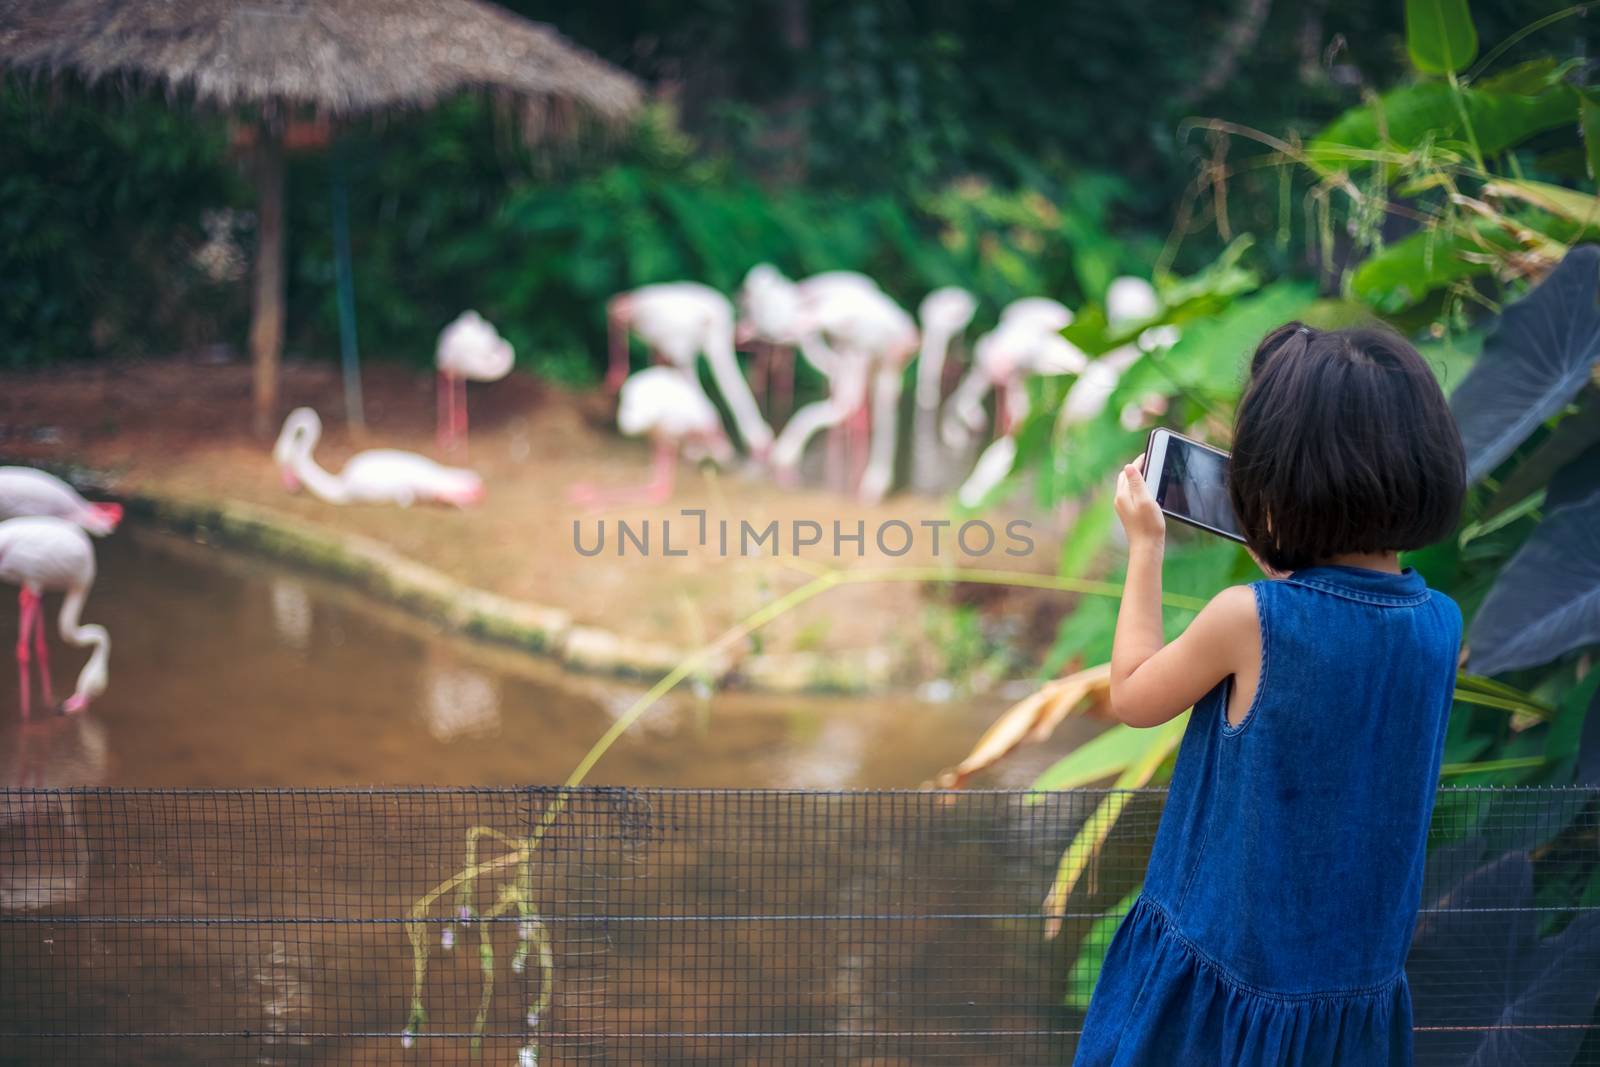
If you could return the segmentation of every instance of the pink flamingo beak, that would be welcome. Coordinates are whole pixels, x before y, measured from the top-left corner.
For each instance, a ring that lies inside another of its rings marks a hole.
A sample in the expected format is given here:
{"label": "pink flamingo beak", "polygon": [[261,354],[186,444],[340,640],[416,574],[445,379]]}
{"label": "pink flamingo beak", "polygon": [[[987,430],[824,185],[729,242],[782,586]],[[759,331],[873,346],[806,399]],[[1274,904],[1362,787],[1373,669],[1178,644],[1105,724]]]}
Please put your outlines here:
{"label": "pink flamingo beak", "polygon": [[81,694],[75,694],[62,703],[59,711],[63,714],[73,715],[81,713],[89,707],[89,699]]}
{"label": "pink flamingo beak", "polygon": [[125,512],[122,505],[114,503],[94,503],[89,505],[90,510],[103,526],[106,533],[113,532],[121,521]]}
{"label": "pink flamingo beak", "polygon": [[290,492],[298,492],[301,487],[300,480],[296,477],[294,473],[287,468],[282,468],[280,472],[284,488]]}

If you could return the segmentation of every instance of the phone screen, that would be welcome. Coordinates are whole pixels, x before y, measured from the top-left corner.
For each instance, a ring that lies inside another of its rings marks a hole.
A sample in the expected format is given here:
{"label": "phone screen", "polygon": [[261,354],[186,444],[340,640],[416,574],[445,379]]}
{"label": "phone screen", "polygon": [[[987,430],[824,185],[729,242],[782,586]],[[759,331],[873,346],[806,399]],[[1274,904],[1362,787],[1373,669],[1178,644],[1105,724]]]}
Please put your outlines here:
{"label": "phone screen", "polygon": [[1165,512],[1240,541],[1243,537],[1232,507],[1227,488],[1227,456],[1174,435],[1168,437],[1164,462],[1159,473],[1159,482],[1153,488],[1157,502]]}

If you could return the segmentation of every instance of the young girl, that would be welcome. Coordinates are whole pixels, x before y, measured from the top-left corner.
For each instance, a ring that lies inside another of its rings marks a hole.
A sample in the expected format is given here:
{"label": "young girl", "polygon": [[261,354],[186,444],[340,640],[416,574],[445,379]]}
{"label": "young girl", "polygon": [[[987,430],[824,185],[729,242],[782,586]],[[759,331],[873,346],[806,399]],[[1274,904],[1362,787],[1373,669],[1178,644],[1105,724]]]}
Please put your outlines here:
{"label": "young girl", "polygon": [[1322,332],[1292,322],[1269,335],[1256,350],[1236,422],[1229,491],[1250,548],[1274,579],[1225,590],[1170,644],[1164,643],[1160,601],[1165,522],[1135,464],[1120,474],[1115,505],[1129,537],[1129,567],[1112,657],[1111,702],[1115,717],[1134,726],[1155,727],[1193,706],[1142,893],[1110,947],[1075,1056],[1078,1067],[1194,1067],[1274,1064],[1361,1067],[1411,1063],[1411,1009],[1403,967],[1420,898],[1422,868],[1460,642],[1462,620],[1455,604],[1398,563],[1397,552],[1427,545],[1452,531],[1465,489],[1463,448],[1441,391],[1418,353],[1399,336],[1375,328]]}

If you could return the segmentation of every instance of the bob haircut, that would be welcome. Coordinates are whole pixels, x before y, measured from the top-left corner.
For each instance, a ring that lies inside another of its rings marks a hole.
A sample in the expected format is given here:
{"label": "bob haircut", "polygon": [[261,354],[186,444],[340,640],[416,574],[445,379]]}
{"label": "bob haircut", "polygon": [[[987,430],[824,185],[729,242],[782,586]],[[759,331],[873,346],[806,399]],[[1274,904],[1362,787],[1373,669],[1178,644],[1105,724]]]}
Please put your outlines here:
{"label": "bob haircut", "polygon": [[1237,413],[1229,479],[1230,496],[1249,546],[1267,566],[1283,572],[1325,562],[1337,555],[1416,549],[1444,538],[1456,524],[1465,492],[1465,460],[1461,439],[1440,387],[1419,353],[1401,336],[1381,327],[1319,331],[1294,321],[1268,334],[1251,358],[1249,383]]}

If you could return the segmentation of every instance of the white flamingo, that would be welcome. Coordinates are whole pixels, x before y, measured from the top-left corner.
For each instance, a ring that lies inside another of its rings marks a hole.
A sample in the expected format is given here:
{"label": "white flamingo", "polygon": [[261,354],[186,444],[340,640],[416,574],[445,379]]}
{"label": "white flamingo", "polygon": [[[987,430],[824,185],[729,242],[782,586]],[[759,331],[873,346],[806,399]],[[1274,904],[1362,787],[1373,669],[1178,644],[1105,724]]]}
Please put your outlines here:
{"label": "white flamingo", "polygon": [[794,383],[793,354],[809,328],[810,318],[819,304],[840,297],[848,299],[851,294],[881,292],[875,280],[856,271],[838,270],[822,272],[794,282],[769,263],[761,263],[750,269],[738,293],[739,322],[736,331],[736,344],[753,348],[757,359],[751,371],[754,391],[767,394],[769,411],[774,418],[788,414],[793,401]]}
{"label": "white flamingo", "polygon": [[868,503],[882,498],[892,480],[898,407],[904,368],[917,350],[919,339],[915,321],[888,296],[875,289],[844,290],[816,303],[809,311],[800,343],[801,353],[829,380],[829,396],[797,411],[772,449],[773,466],[792,480],[808,440],[818,431],[835,427],[856,415],[871,396],[871,453],[858,485],[858,495]]}
{"label": "white flamingo", "polygon": [[696,381],[677,367],[657,366],[634,373],[625,380],[619,394],[618,427],[627,436],[650,438],[654,446],[652,479],[641,487],[608,491],[585,485],[574,486],[568,495],[574,502],[588,506],[639,503],[661,504],[672,495],[680,450],[690,459],[710,458],[725,466],[735,455],[719,415]]}
{"label": "white flamingo", "polygon": [[1074,320],[1073,312],[1060,302],[1050,298],[1036,296],[1020,298],[1009,303],[1001,312],[1000,321],[1010,323],[1030,322],[1042,330],[1058,332],[1070,325]]}
{"label": "white flamingo", "polygon": [[500,380],[510,373],[514,363],[514,348],[474,309],[462,313],[441,331],[436,345],[437,391],[436,430],[440,449],[447,452],[467,443],[468,419],[465,384],[467,380],[489,382]]}
{"label": "white flamingo", "polygon": [[[1056,423],[1063,429],[1093,420],[1105,409],[1125,372],[1146,353],[1172,346],[1179,336],[1176,326],[1146,328],[1136,340],[1090,360],[1057,333],[1071,322],[1071,313],[1052,301],[1032,297],[1009,306],[996,330],[979,341],[974,370],[988,367],[993,384],[1001,390],[1000,435],[981,455],[957,496],[963,507],[976,508],[1014,467],[1017,446],[1012,432],[1028,409],[1027,393],[1023,383],[1026,373],[1074,373],[1078,375],[1064,398]],[[1105,296],[1108,329],[1120,333],[1156,318],[1162,309],[1155,289],[1146,280],[1123,275],[1113,281]],[[945,424],[947,439],[982,427],[981,392],[976,384],[967,392],[965,380],[952,398]],[[1165,409],[1165,396],[1153,393],[1123,406],[1118,419],[1131,430]]]}
{"label": "white flamingo", "polygon": [[1160,313],[1161,303],[1155,288],[1149,281],[1135,276],[1118,276],[1108,287],[1105,299],[1106,318],[1109,327],[1115,331],[1125,330],[1134,325],[1151,320]]}
{"label": "white flamingo", "polygon": [[757,457],[766,454],[774,435],[757,407],[754,396],[739,367],[734,347],[734,314],[732,302],[711,287],[691,282],[677,282],[646,286],[614,297],[607,307],[611,360],[606,384],[614,391],[622,386],[628,370],[627,336],[630,330],[642,339],[653,356],[684,371],[696,389],[700,389],[696,367],[700,355],[706,358],[719,391],[727,403],[746,446]]}
{"label": "white flamingo", "polygon": [[921,345],[917,361],[911,472],[913,487],[925,491],[936,491],[942,487],[950,465],[950,458],[941,444],[938,433],[939,408],[944,396],[944,381],[948,355],[954,341],[969,325],[977,309],[977,301],[971,293],[956,287],[945,287],[928,294],[919,305],[918,320],[921,331]]}
{"label": "white flamingo", "polygon": [[929,293],[919,305],[918,318],[921,329],[921,347],[919,352],[915,399],[919,410],[931,412],[937,409],[942,398],[943,371],[949,348],[954,340],[969,325],[977,310],[977,299],[969,292],[958,287],[944,287]]}
{"label": "white flamingo", "polygon": [[405,508],[416,502],[438,502],[464,507],[480,502],[484,493],[480,477],[471,470],[443,466],[417,453],[385,449],[364,450],[351,457],[337,476],[317,465],[311,455],[323,431],[320,419],[311,408],[299,408],[288,415],[272,454],[282,473],[286,487],[293,491],[303,486],[324,502],[335,504],[396,504]]}
{"label": "white flamingo", "polygon": [[41,600],[45,593],[64,592],[58,627],[61,639],[74,647],[92,646],[93,651],[79,675],[73,694],[60,707],[64,713],[78,713],[105,690],[108,680],[109,634],[103,626],[80,624],[81,609],[95,578],[95,556],[89,536],[77,525],[61,518],[40,516],[16,518],[0,522],[0,581],[20,586],[17,656],[23,719],[29,717],[31,704],[30,665],[33,650],[38,654],[41,687],[46,704],[53,704]]}
{"label": "white flamingo", "polygon": [[[1057,422],[1063,428],[1095,419],[1106,407],[1122,377],[1142,356],[1171,348],[1181,337],[1180,328],[1166,323],[1141,330],[1133,342],[1120,346],[1096,358],[1067,393]],[[1154,287],[1146,280],[1132,276],[1119,276],[1108,287],[1105,304],[1108,329],[1121,334],[1150,322],[1161,314],[1161,301]],[[1134,429],[1165,409],[1165,395],[1152,392],[1125,405],[1118,417],[1124,426]]]}
{"label": "white flamingo", "polygon": [[988,423],[982,402],[991,390],[997,391],[997,436],[1008,436],[1026,415],[1029,407],[1026,382],[1032,376],[1082,373],[1089,362],[1085,354],[1058,332],[1072,322],[1072,312],[1055,301],[1044,298],[1026,298],[1008,305],[995,329],[980,338],[975,347],[972,367],[948,400],[942,426],[942,436],[947,448],[960,449]]}
{"label": "white flamingo", "polygon": [[25,467],[8,466],[0,468],[0,520],[31,516],[49,516],[73,522],[95,537],[105,536],[115,530],[123,516],[122,506],[114,503],[93,503],[86,500],[65,482],[43,471]]}
{"label": "white flamingo", "polygon": [[996,329],[979,340],[975,350],[974,370],[951,397],[945,425],[946,440],[961,444],[984,425],[982,398],[989,387],[997,389],[996,438],[983,450],[957,494],[963,507],[976,508],[1013,468],[1017,451],[1016,434],[1031,407],[1026,382],[1033,375],[1089,374],[1093,367],[1080,350],[1058,334],[1054,318],[1035,318],[1026,315],[1002,320]]}

